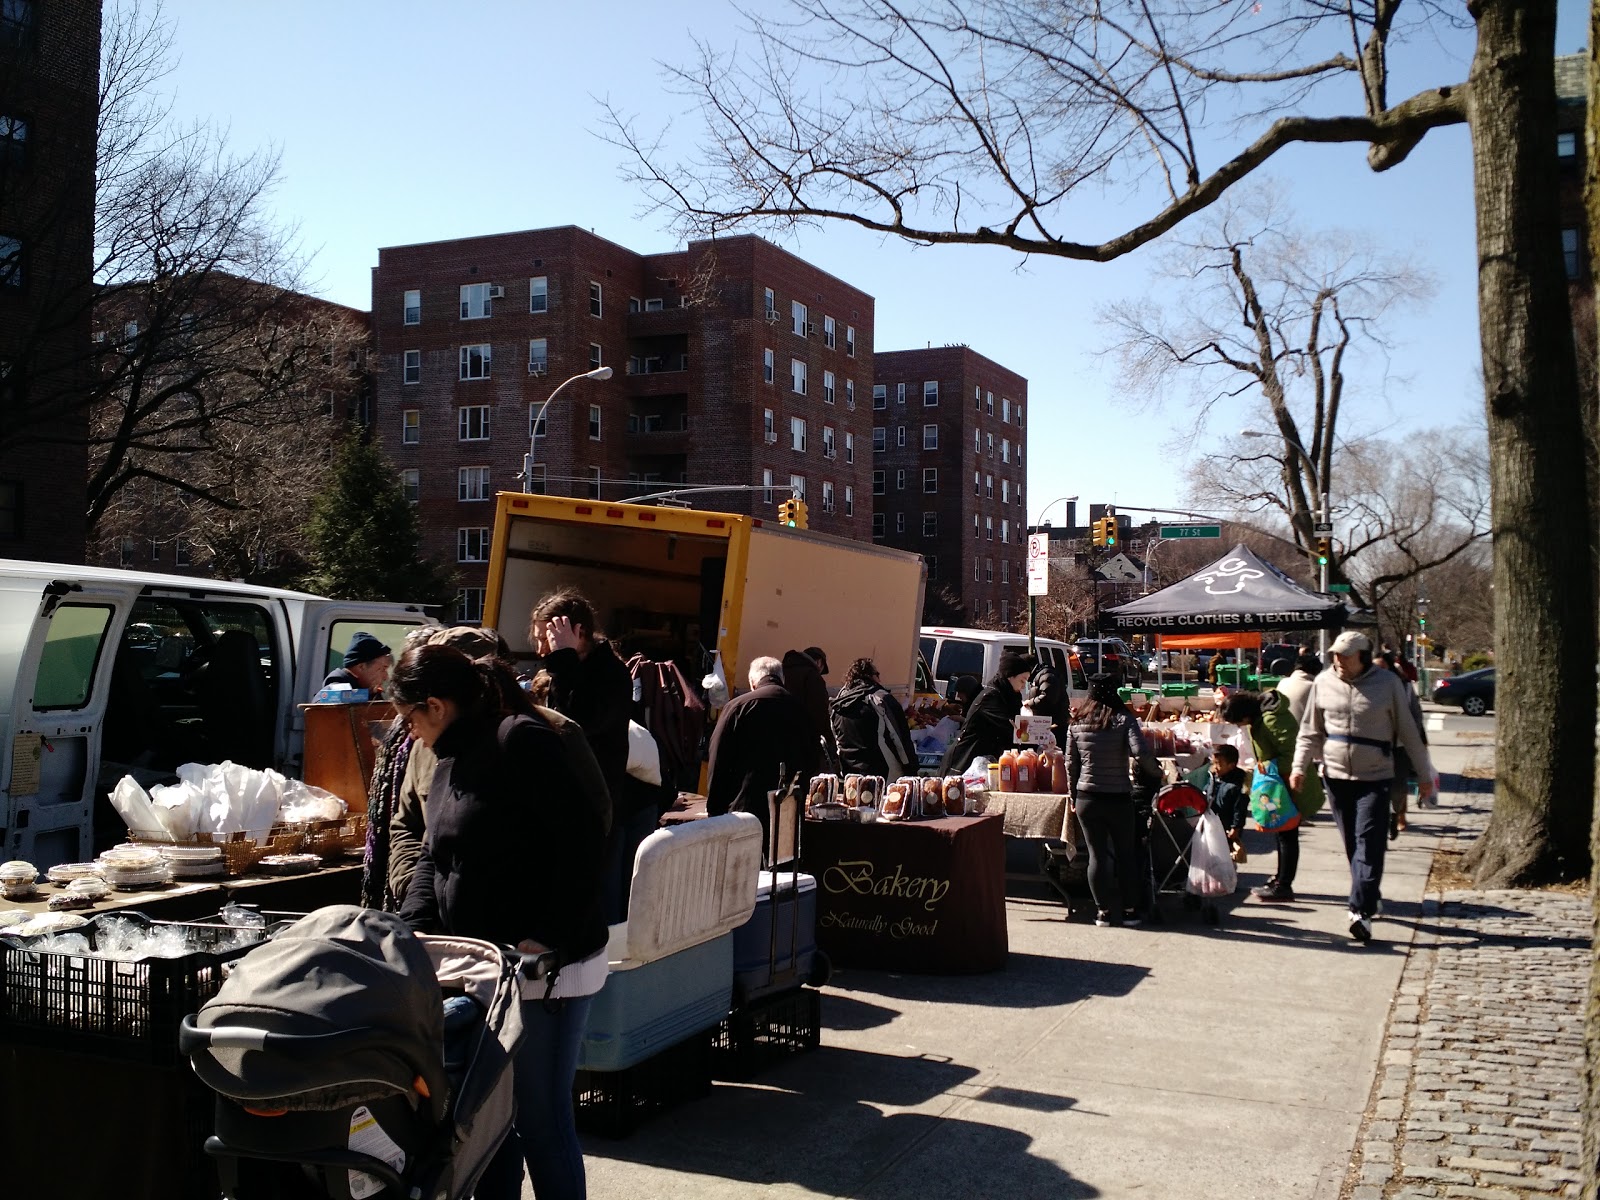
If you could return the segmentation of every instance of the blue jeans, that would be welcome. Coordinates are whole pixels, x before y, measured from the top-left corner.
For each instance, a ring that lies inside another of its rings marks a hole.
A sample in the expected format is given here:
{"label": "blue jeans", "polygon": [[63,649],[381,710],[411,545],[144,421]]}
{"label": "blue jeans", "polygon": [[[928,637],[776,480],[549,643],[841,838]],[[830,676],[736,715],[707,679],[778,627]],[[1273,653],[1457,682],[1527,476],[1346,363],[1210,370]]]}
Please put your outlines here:
{"label": "blue jeans", "polygon": [[523,1000],[522,1013],[525,1035],[514,1062],[515,1124],[483,1173],[474,1194],[475,1200],[521,1200],[524,1160],[537,1200],[585,1200],[586,1184],[582,1153],[575,1127],[572,1093],[581,1042],[593,1000],[592,996],[553,1002],[554,1012],[547,1011],[543,999]]}
{"label": "blue jeans", "polygon": [[1370,918],[1375,912],[1379,900],[1388,834],[1391,779],[1371,781],[1333,779],[1324,775],[1324,785],[1335,824],[1343,840],[1351,876],[1349,910]]}

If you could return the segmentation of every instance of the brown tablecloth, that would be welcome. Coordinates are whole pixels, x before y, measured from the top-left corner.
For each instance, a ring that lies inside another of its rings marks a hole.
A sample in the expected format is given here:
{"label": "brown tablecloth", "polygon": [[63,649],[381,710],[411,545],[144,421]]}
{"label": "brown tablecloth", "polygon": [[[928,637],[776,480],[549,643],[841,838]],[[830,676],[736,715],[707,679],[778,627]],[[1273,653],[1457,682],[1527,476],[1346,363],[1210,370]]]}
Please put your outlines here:
{"label": "brown tablecloth", "polygon": [[805,821],[801,857],[804,870],[818,879],[818,944],[836,964],[891,971],[942,974],[970,973],[998,969],[1005,964],[1008,949],[1005,910],[1003,818],[997,814],[912,822]]}
{"label": "brown tablecloth", "polygon": [[1059,839],[1063,837],[1069,797],[1063,793],[1013,793],[989,792],[984,794],[983,810],[987,814],[997,814],[1003,817],[1005,835],[1015,837]]}

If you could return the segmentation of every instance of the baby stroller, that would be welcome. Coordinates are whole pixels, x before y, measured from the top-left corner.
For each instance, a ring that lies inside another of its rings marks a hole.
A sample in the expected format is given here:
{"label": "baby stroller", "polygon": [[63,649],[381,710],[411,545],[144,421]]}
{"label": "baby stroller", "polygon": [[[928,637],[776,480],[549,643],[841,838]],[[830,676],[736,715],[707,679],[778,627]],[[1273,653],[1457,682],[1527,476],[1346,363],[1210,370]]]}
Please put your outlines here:
{"label": "baby stroller", "polygon": [[1198,909],[1203,920],[1209,924],[1218,924],[1218,908],[1212,899],[1196,895],[1188,890],[1191,845],[1195,830],[1208,807],[1206,796],[1199,788],[1185,781],[1165,786],[1156,793],[1150,808],[1147,839],[1151,901],[1150,912],[1153,920],[1163,920],[1158,900],[1164,894],[1182,894],[1185,909]]}
{"label": "baby stroller", "polygon": [[511,1126],[511,1059],[522,1036],[518,954],[472,938],[415,936],[395,915],[353,906],[331,906],[302,917],[240,960],[215,997],[181,1024],[178,1044],[202,1082],[217,1093],[215,1134],[205,1141],[227,1200],[358,1199],[407,1197],[450,1200],[467,1197]]}

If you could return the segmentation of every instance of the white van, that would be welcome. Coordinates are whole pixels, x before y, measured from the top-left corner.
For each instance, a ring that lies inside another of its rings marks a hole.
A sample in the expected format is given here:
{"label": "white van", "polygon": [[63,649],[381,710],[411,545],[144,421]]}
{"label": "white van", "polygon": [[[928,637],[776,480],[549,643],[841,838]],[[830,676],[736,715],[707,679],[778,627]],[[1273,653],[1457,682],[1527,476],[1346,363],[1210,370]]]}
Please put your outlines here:
{"label": "white van", "polygon": [[[922,626],[920,632],[920,649],[933,674],[935,685],[940,694],[949,697],[951,683],[963,674],[972,676],[986,686],[997,672],[1001,655],[1008,651],[1028,655],[1028,641],[1025,635],[967,628]],[[1087,695],[1087,681],[1070,644],[1053,639],[1036,637],[1037,656],[1057,669],[1069,682],[1069,694],[1075,700]]]}
{"label": "white van", "polygon": [[40,868],[87,859],[98,849],[123,838],[125,829],[106,797],[118,778],[130,773],[146,784],[169,781],[181,763],[232,761],[299,773],[305,721],[298,705],[310,700],[357,630],[366,630],[397,650],[409,630],[430,621],[421,605],[331,600],[283,589],[160,574],[0,559],[0,858],[28,860]]}

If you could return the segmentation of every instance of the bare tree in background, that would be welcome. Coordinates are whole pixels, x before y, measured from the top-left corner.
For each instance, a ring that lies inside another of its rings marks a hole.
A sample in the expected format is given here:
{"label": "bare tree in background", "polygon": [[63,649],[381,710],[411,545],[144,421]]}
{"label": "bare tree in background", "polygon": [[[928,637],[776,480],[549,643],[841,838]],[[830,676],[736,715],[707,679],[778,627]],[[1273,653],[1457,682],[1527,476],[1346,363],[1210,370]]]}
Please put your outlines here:
{"label": "bare tree in background", "polygon": [[[885,0],[794,0],[747,13],[754,50],[723,57],[704,47],[699,62],[670,71],[706,123],[698,154],[678,164],[667,157],[661,135],[610,109],[611,137],[632,155],[632,173],[690,232],[706,236],[744,225],[779,229],[838,220],[926,245],[970,244],[1083,261],[1109,261],[1152,241],[1209,206],[1285,148],[1300,143],[1362,143],[1372,170],[1396,168],[1434,128],[1466,124],[1472,137],[1481,341],[1492,477],[1497,656],[1502,688],[1494,817],[1470,855],[1476,879],[1486,885],[1574,877],[1587,872],[1595,763],[1596,688],[1563,664],[1596,659],[1595,570],[1571,571],[1573,545],[1562,526],[1589,508],[1584,445],[1559,233],[1554,80],[1555,0],[1476,0],[1465,9],[1417,0],[1312,0],[1268,6],[1181,0],[1162,6],[1070,0],[925,0],[914,8]],[[1476,49],[1468,72],[1391,103],[1390,57],[1470,27]],[[1082,236],[1070,205],[1083,187],[1160,189],[1162,197],[1110,237]]]}

